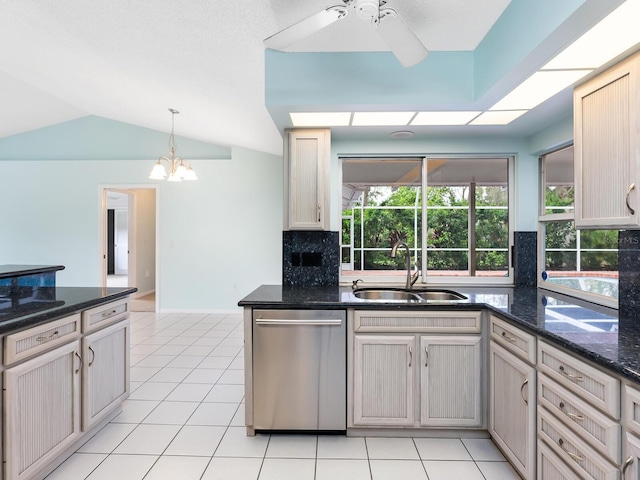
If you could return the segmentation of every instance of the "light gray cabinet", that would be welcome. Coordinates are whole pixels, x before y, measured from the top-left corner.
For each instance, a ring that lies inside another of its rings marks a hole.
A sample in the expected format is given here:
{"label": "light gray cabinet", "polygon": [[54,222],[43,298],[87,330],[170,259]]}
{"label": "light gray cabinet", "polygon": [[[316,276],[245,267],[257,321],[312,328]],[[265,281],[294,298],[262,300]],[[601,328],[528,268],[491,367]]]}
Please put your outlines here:
{"label": "light gray cabinet", "polygon": [[79,353],[79,341],[75,341],[42,354],[4,371],[4,401],[6,414],[4,420],[4,441],[5,479],[10,480],[18,480],[30,478],[45,467],[80,437],[80,392],[81,360]]}
{"label": "light gray cabinet", "polygon": [[355,310],[351,327],[355,331],[349,365],[353,386],[348,405],[353,405],[352,427],[368,426],[400,427],[467,428],[477,429],[484,427],[483,398],[481,315],[478,311],[455,312],[433,311],[359,311]]}
{"label": "light gray cabinet", "polygon": [[482,379],[481,364],[481,336],[454,336],[420,336],[420,422],[422,426],[443,427],[479,427],[483,422],[481,388]]}
{"label": "light gray cabinet", "polygon": [[353,378],[353,423],[357,426],[414,426],[414,370],[416,358],[414,335],[356,335],[354,339]]}
{"label": "light gray cabinet", "polygon": [[574,91],[575,228],[608,228],[613,229],[636,228],[640,225],[640,173],[638,166],[640,158],[640,55],[637,53],[579,86]]}
{"label": "light gray cabinet", "polygon": [[523,478],[531,480],[535,477],[535,460],[536,398],[535,394],[536,374],[535,368],[493,341],[490,346],[490,376],[489,399],[490,407],[489,430],[492,438]]}
{"label": "light gray cabinet", "polygon": [[285,217],[284,226],[285,230],[330,230],[329,207],[329,190],[331,140],[330,129],[286,129],[285,134]]}
{"label": "light gray cabinet", "polygon": [[82,419],[82,429],[86,431],[114,410],[114,406],[120,403],[129,393],[129,319],[95,332],[82,339],[83,374],[82,393],[83,400]]}

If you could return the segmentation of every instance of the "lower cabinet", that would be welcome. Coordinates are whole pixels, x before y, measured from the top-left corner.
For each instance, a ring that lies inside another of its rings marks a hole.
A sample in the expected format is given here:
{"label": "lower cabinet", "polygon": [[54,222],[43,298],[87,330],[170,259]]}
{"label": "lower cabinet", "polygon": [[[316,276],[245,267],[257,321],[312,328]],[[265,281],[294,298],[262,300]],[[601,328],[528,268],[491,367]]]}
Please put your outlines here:
{"label": "lower cabinet", "polygon": [[625,459],[621,471],[623,480],[640,480],[640,438],[630,433],[626,433],[624,444],[625,446]]}
{"label": "lower cabinet", "polygon": [[45,466],[80,437],[80,385],[81,359],[79,353],[79,341],[74,341],[4,371],[4,402],[5,412],[12,412],[4,417],[4,445],[5,473],[7,479],[21,479],[30,478],[32,474]]}
{"label": "lower cabinet", "polygon": [[463,427],[480,427],[483,419],[481,412],[482,405],[481,396],[481,336],[421,336],[420,341],[420,387],[421,409],[420,421],[423,426],[446,427],[456,426]]}
{"label": "lower cabinet", "polygon": [[[457,427],[479,428],[482,424],[481,355],[481,336],[435,335],[431,336],[411,335],[389,335],[357,334],[354,338],[353,373],[354,390],[353,395],[354,414],[353,419],[354,426],[429,426],[446,428]],[[416,405],[420,413],[416,419]]]}
{"label": "lower cabinet", "polygon": [[491,342],[490,348],[489,431],[495,443],[499,445],[505,455],[523,478],[532,480],[535,476],[536,402],[535,390],[536,380],[536,372],[534,368],[496,343]]}
{"label": "lower cabinet", "polygon": [[365,426],[412,426],[414,422],[414,386],[415,346],[414,335],[356,335],[354,339],[354,371],[353,375],[354,387],[354,424]]}
{"label": "lower cabinet", "polygon": [[119,403],[129,394],[129,319],[121,322],[88,335],[82,339],[82,356],[85,360],[83,364],[83,376],[82,391],[83,395],[82,426],[83,431],[90,429],[93,425],[101,420],[108,414],[112,412],[114,404]]}

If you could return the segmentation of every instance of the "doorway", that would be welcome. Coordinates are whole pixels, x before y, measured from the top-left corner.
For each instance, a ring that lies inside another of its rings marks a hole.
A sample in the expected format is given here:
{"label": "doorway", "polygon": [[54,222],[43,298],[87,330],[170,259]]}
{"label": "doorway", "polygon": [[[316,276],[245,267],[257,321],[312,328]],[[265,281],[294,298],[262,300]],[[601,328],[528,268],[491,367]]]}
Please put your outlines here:
{"label": "doorway", "polygon": [[135,287],[139,290],[131,297],[131,311],[156,311],[159,300],[159,293],[157,287],[157,186],[100,186],[101,204],[101,242],[102,286],[111,288]]}

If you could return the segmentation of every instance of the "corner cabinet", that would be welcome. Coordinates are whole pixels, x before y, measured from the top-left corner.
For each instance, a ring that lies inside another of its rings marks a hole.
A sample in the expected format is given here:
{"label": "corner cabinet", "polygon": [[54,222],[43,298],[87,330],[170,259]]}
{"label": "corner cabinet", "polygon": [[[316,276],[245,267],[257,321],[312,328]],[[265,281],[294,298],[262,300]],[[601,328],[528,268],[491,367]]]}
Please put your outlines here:
{"label": "corner cabinet", "polygon": [[638,162],[640,162],[640,53],[636,53],[574,89],[575,221],[576,228],[608,228],[613,229],[636,228],[640,225],[640,174]]}
{"label": "corner cabinet", "polygon": [[286,129],[285,134],[284,150],[285,166],[285,213],[284,226],[285,230],[330,230],[329,213],[329,188],[331,139],[330,129]]}

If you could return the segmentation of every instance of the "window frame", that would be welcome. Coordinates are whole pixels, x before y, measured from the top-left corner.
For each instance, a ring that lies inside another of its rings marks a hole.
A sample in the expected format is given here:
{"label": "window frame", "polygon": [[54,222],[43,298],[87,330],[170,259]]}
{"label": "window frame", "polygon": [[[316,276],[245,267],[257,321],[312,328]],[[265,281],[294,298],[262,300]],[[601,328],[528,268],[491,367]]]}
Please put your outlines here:
{"label": "window frame", "polygon": [[[420,205],[421,211],[422,233],[419,248],[422,253],[420,266],[421,274],[415,285],[429,286],[513,286],[514,281],[513,270],[513,240],[515,229],[515,154],[509,153],[487,154],[478,154],[417,155],[385,155],[380,158],[406,158],[411,157],[422,160]],[[504,158],[507,162],[508,202],[507,202],[508,222],[507,275],[498,277],[488,276],[427,276],[427,219],[428,215],[426,190],[428,183],[427,164],[430,159],[463,159],[465,158],[489,159]],[[367,284],[402,286],[406,281],[406,276],[368,275],[361,279]],[[340,284],[350,284],[361,277],[352,274],[344,275],[340,266],[339,279]],[[340,175],[340,185],[343,185],[342,170],[343,160],[353,158],[362,158],[362,155],[339,155]],[[376,158],[375,154],[366,156],[370,158]],[[342,208],[340,212],[342,218]]]}
{"label": "window frame", "polygon": [[[546,226],[548,223],[567,222],[573,222],[575,219],[575,211],[568,213],[562,213],[546,214],[545,157],[551,154],[573,146],[573,141],[538,155],[539,157],[539,183],[538,206],[539,213],[538,217],[537,240],[538,249],[537,254],[537,279],[536,284],[539,289],[558,293],[608,307],[618,309],[618,299],[611,297],[583,290],[580,290],[557,284],[546,281],[541,277],[546,268]],[[579,236],[580,230],[575,229]],[[578,236],[576,241],[579,242]]]}

